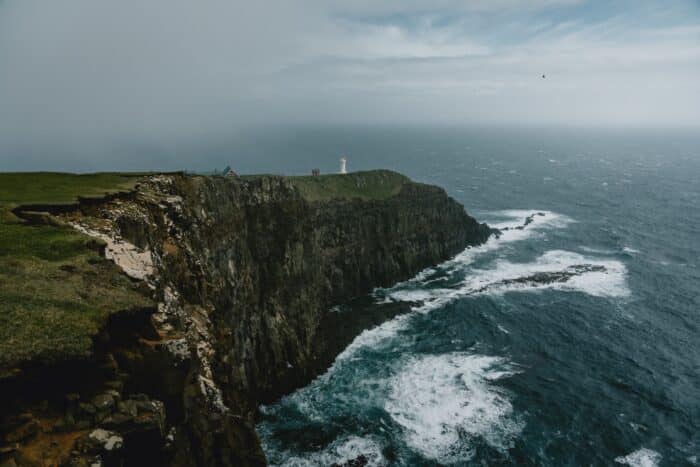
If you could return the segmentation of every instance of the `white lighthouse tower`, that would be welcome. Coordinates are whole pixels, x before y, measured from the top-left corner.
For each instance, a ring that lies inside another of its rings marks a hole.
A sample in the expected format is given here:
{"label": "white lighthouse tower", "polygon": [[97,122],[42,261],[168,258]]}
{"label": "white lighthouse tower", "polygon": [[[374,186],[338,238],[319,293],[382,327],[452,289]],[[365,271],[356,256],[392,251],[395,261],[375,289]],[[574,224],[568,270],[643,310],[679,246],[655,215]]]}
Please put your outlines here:
{"label": "white lighthouse tower", "polygon": [[340,159],[340,172],[341,174],[345,174],[347,173],[346,166],[347,159],[343,154]]}

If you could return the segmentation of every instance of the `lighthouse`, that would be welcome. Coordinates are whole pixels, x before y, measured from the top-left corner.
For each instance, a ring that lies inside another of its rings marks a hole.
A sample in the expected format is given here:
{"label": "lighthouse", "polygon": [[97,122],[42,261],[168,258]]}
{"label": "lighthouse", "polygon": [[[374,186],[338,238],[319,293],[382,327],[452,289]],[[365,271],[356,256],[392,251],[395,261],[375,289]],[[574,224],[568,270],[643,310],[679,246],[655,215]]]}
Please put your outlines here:
{"label": "lighthouse", "polygon": [[347,159],[343,154],[340,159],[340,172],[341,174],[345,174],[347,173],[346,166]]}

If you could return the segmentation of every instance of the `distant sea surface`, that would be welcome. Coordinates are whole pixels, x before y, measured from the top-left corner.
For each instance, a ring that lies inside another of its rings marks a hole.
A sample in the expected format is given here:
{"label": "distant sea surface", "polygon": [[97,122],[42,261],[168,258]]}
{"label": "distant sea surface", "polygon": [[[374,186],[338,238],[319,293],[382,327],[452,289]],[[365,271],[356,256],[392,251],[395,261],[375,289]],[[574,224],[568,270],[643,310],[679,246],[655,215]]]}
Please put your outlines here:
{"label": "distant sea surface", "polygon": [[[308,172],[313,167],[334,171],[341,153],[347,154],[349,169],[392,168],[420,181],[441,185],[477,219],[505,229],[503,235],[392,288],[376,290],[372,298],[379,306],[388,301],[410,301],[413,310],[359,335],[324,375],[273,405],[263,407],[258,430],[271,464],[284,466],[329,465],[362,457],[374,466],[499,465],[587,466],[592,465],[668,466],[697,465],[700,460],[700,137],[685,133],[553,130],[333,130],[264,134],[239,149],[247,155],[238,163],[243,172]],[[534,213],[533,221],[521,230],[515,229]]]}

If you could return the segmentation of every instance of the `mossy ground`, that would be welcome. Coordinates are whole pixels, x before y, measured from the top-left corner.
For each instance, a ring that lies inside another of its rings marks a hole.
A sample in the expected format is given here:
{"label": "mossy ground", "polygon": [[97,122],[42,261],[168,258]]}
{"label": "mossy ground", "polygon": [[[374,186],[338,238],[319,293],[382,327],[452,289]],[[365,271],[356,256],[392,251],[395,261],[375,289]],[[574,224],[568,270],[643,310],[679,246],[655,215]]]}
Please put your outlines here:
{"label": "mossy ground", "polygon": [[79,197],[98,197],[110,193],[132,189],[139,176],[103,173],[83,175],[52,173],[0,173],[0,370],[29,361],[47,362],[83,357],[90,353],[93,337],[110,314],[120,310],[151,305],[150,301],[139,288],[113,264],[100,256],[94,241],[68,227],[29,225],[10,212],[15,206],[25,204],[71,204]]}
{"label": "mossy ground", "polygon": [[409,178],[398,173],[386,170],[373,170],[369,171],[354,172],[346,174],[331,174],[315,176],[301,176],[289,177],[300,192],[308,201],[324,201],[339,198],[347,199],[358,198],[364,200],[386,199],[399,193],[403,185],[410,182]]}

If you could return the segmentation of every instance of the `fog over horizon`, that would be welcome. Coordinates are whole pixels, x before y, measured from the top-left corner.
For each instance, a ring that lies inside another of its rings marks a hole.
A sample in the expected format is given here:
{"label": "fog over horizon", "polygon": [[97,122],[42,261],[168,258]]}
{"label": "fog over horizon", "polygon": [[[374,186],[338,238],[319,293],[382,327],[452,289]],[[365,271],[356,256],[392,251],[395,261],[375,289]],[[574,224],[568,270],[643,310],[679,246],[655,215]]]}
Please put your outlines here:
{"label": "fog over horizon", "polygon": [[[55,2],[34,0],[0,0],[0,170],[74,169],[81,164],[104,170],[120,167],[112,158],[122,148],[161,146],[201,147],[262,127],[327,126],[578,126],[650,128],[699,128],[700,121],[700,4],[696,1],[631,1],[609,2],[585,0],[359,1],[324,0],[253,2],[214,0],[191,2],[180,0],[124,1],[66,0]],[[159,163],[171,168],[165,156]]]}

